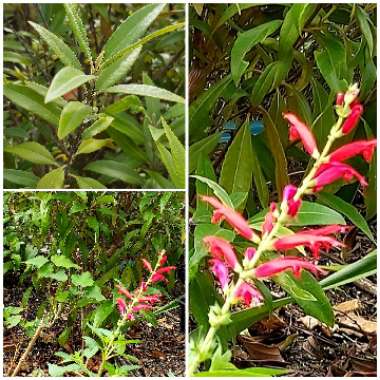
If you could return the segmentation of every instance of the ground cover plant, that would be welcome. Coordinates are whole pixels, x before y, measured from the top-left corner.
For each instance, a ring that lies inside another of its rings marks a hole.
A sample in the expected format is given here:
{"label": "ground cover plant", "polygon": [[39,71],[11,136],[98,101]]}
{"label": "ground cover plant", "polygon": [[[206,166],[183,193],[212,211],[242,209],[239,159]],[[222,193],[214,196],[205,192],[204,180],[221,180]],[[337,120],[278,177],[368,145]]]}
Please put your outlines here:
{"label": "ground cover plant", "polygon": [[284,374],[292,376],[374,376],[376,372],[376,280],[376,126],[375,5],[281,4],[271,5],[239,4],[193,5],[190,9],[191,42],[190,95],[190,185],[192,242],[189,265],[191,325],[189,371],[200,376],[274,376]]}
{"label": "ground cover plant", "polygon": [[6,188],[85,188],[93,189],[114,188],[184,188],[184,79],[184,6],[179,4],[8,4],[4,8],[4,153],[4,184]]}
{"label": "ground cover plant", "polygon": [[44,192],[5,193],[4,205],[4,372],[9,376],[23,375],[44,376],[101,376],[182,375],[184,370],[184,333],[182,308],[184,293],[183,264],[184,238],[183,193]]}

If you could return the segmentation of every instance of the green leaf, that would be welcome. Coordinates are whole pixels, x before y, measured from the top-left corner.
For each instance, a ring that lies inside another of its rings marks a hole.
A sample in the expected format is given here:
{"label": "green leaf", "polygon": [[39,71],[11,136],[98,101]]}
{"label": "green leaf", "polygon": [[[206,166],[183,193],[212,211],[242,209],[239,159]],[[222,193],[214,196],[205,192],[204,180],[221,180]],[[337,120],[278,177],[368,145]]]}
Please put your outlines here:
{"label": "green leaf", "polygon": [[234,206],[228,194],[220,185],[213,181],[211,179],[196,175],[193,175],[192,178],[194,178],[206,184],[212,189],[214,193],[223,203],[229,207],[233,208]]}
{"label": "green leaf", "polygon": [[63,188],[64,182],[64,166],[58,168],[53,170],[46,174],[38,181],[37,186],[38,189],[58,189]]}
{"label": "green leaf", "polygon": [[67,46],[63,40],[40,25],[30,21],[27,21],[38,33],[42,38],[48,45],[49,47],[54,53],[61,61],[64,65],[74,67],[80,69],[81,65],[76,56],[69,46]]}
{"label": "green leaf", "polygon": [[104,92],[113,93],[122,93],[143,96],[151,97],[173,102],[182,103],[186,103],[184,98],[169,91],[165,89],[154,86],[141,84],[125,84],[123,85],[119,85],[109,88]]}
{"label": "green leaf", "polygon": [[84,131],[82,135],[83,139],[87,139],[92,137],[102,132],[108,128],[111,124],[113,122],[114,118],[110,116],[101,116],[89,127]]}
{"label": "green leaf", "polygon": [[95,285],[88,289],[86,293],[86,297],[93,299],[99,302],[104,301],[107,299],[102,295],[101,290],[99,286]]}
{"label": "green leaf", "polygon": [[[321,225],[339,224],[343,225],[347,224],[345,220],[339,213],[332,209],[316,202],[303,201],[300,209],[297,215],[297,217],[288,222],[288,225],[298,226]],[[263,222],[268,209],[265,209],[248,220],[251,224]]]}
{"label": "green leaf", "polygon": [[80,189],[106,189],[106,185],[105,187],[103,184],[96,180],[90,177],[86,177],[71,175],[71,176],[75,178]]}
{"label": "green leaf", "polygon": [[250,191],[252,180],[252,149],[250,129],[247,121],[241,127],[232,142],[226,154],[224,159],[219,181],[220,185],[229,193],[238,192],[246,192]]}
{"label": "green leaf", "polygon": [[275,32],[282,24],[282,20],[275,20],[262,24],[244,32],[240,33],[235,41],[231,51],[231,70],[232,78],[237,86],[241,77],[249,66],[249,62],[245,61],[244,60],[245,55],[256,45],[263,42],[266,38]]}
{"label": "green leaf", "polygon": [[5,146],[4,151],[18,156],[25,160],[29,161],[36,164],[40,164],[53,165],[58,166],[52,155],[45,147],[38,143],[34,142],[28,142],[13,146]]}
{"label": "green leaf", "polygon": [[12,169],[4,169],[4,180],[24,187],[27,188],[34,188],[36,185],[39,178],[32,173],[32,172],[20,170]]}
{"label": "green leaf", "polygon": [[93,338],[86,336],[84,336],[83,339],[85,343],[85,348],[83,351],[83,356],[87,359],[89,359],[95,355],[100,349],[99,345],[98,344]]}
{"label": "green leaf", "polygon": [[95,78],[95,75],[86,75],[81,71],[72,67],[64,67],[55,75],[47,92],[45,98],[45,103],[48,103],[73,90],[79,87],[83,84]]}
{"label": "green leaf", "polygon": [[229,75],[214,84],[197,98],[189,107],[189,123],[190,133],[192,141],[195,141],[204,135],[205,131],[209,127],[210,123],[210,115],[213,108],[218,98],[222,95],[226,88],[231,82],[232,79],[230,75]]}
{"label": "green leaf", "polygon": [[126,76],[133,66],[139,55],[141,51],[141,47],[137,47],[136,49],[132,50],[124,56],[116,60],[111,64],[105,68],[101,69],[96,81],[96,90],[101,91],[105,90],[112,86],[116,83],[122,79],[126,77]]}
{"label": "green leaf", "polygon": [[84,169],[98,173],[112,178],[116,180],[120,180],[130,184],[137,185],[142,183],[141,177],[128,165],[124,163],[110,160],[99,160],[89,163]]}
{"label": "green leaf", "polygon": [[100,327],[107,318],[113,311],[114,309],[114,305],[112,301],[107,301],[102,303],[96,308],[94,316],[94,327]]}
{"label": "green leaf", "polygon": [[355,10],[355,15],[358,21],[360,28],[367,43],[369,52],[370,52],[370,57],[373,57],[374,41],[369,20],[371,20],[369,16],[362,7],[357,4],[356,3]]}
{"label": "green leaf", "polygon": [[324,289],[329,289],[339,287],[351,282],[357,281],[363,278],[376,274],[377,270],[377,250],[374,250],[366,255],[366,256],[357,261],[345,266],[340,270],[321,280],[320,283]]}
{"label": "green leaf", "polygon": [[104,47],[105,58],[109,58],[116,53],[127,47],[139,39],[146,31],[161,12],[165,6],[165,4],[150,4],[141,8],[130,16],[123,22],[118,27],[107,41]]}
{"label": "green leaf", "polygon": [[54,255],[52,256],[51,257],[51,261],[54,265],[58,267],[62,267],[66,269],[74,268],[79,269],[80,267],[76,264],[69,258],[63,255]]}
{"label": "green leaf", "polygon": [[73,274],[71,277],[72,283],[76,286],[84,287],[88,287],[93,286],[94,282],[94,281],[90,272],[86,271],[87,272],[84,272],[79,275]]}
{"label": "green leaf", "polygon": [[57,134],[59,139],[61,140],[74,131],[80,126],[83,121],[92,111],[91,107],[88,106],[78,101],[72,101],[67,104],[62,111],[61,116],[59,122],[59,126]]}
{"label": "green leaf", "polygon": [[263,172],[260,163],[260,161],[257,156],[255,149],[252,148],[251,153],[251,157],[252,157],[251,161],[253,178],[255,183],[258,196],[260,203],[263,208],[267,207],[269,202],[269,192]]}
{"label": "green leaf", "polygon": [[41,255],[39,255],[37,256],[26,261],[25,260],[25,264],[34,266],[39,269],[40,268],[48,262],[50,261],[45,257]]}
{"label": "green leaf", "polygon": [[162,118],[161,120],[163,125],[166,136],[168,140],[175,171],[175,177],[171,176],[171,179],[177,188],[185,188],[185,149],[184,147],[165,120]]}
{"label": "green leaf", "polygon": [[319,193],[318,200],[322,203],[337,211],[346,216],[349,220],[366,234],[372,242],[376,244],[376,241],[365,219],[354,206],[335,195],[329,193],[323,192]]}
{"label": "green leaf", "polygon": [[84,154],[88,154],[96,151],[105,147],[114,148],[113,141],[113,140],[109,138],[107,139],[97,139],[89,138],[84,140],[83,140],[79,146],[77,151],[74,155]]}
{"label": "green leaf", "polygon": [[216,24],[213,30],[213,33],[221,26],[236,14],[241,12],[242,10],[247,9],[251,7],[259,6],[259,4],[254,4],[250,3],[250,4],[241,3],[239,4],[235,3],[230,5],[226,8]]}
{"label": "green leaf", "polygon": [[60,271],[50,274],[49,275],[48,277],[53,279],[59,282],[63,282],[67,281],[68,277],[64,270],[60,270]]}
{"label": "green leaf", "polygon": [[211,153],[215,148],[220,140],[221,132],[217,132],[206,137],[196,142],[190,146],[189,151],[189,173],[192,173],[196,169],[198,160],[201,155]]}
{"label": "green leaf", "polygon": [[81,50],[89,61],[92,62],[92,56],[87,36],[85,27],[82,20],[80,16],[80,8],[78,4],[65,3],[64,5],[69,24],[78,43]]}
{"label": "green leaf", "polygon": [[4,94],[7,98],[18,106],[28,111],[37,115],[48,122],[54,125],[58,125],[60,112],[60,108],[54,103],[49,104],[45,104],[44,97],[35,91],[24,85],[8,83],[4,85]]}
{"label": "green leaf", "polygon": [[275,162],[275,176],[277,193],[282,194],[284,187],[289,183],[288,170],[288,166],[283,146],[282,145],[280,136],[274,123],[268,112],[263,109],[264,115],[265,135],[265,139],[268,146],[271,152]]}
{"label": "green leaf", "polygon": [[70,364],[65,366],[61,366],[54,364],[48,363],[48,371],[50,376],[55,377],[64,377],[62,376],[68,373],[74,373],[74,374],[82,369],[80,365],[78,364]]}

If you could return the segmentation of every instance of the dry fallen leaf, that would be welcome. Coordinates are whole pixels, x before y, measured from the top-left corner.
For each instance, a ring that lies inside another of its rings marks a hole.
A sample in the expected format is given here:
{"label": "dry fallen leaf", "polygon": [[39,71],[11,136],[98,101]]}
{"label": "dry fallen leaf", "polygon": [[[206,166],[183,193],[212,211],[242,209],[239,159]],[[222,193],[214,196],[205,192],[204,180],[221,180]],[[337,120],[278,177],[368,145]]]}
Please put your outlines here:
{"label": "dry fallen leaf", "polygon": [[351,299],[353,300],[346,301],[334,306],[333,309],[338,312],[344,313],[348,313],[354,311],[359,310],[361,306],[360,303],[361,302],[357,299]]}
{"label": "dry fallen leaf", "polygon": [[249,359],[251,360],[263,362],[267,362],[286,363],[282,356],[278,345],[268,345],[255,341],[252,337],[240,336],[239,340],[249,355]]}

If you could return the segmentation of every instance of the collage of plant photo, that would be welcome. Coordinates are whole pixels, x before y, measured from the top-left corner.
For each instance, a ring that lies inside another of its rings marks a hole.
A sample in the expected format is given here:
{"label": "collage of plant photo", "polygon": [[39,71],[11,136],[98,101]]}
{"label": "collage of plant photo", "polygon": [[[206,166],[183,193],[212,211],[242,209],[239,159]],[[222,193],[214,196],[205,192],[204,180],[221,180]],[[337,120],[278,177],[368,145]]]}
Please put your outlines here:
{"label": "collage of plant photo", "polygon": [[3,3],[3,124],[2,259],[3,377],[163,377],[192,378],[279,377],[284,378],[377,377],[377,3],[294,3],[283,1],[268,3],[209,3],[182,1],[170,3],[148,2],[27,2]]}

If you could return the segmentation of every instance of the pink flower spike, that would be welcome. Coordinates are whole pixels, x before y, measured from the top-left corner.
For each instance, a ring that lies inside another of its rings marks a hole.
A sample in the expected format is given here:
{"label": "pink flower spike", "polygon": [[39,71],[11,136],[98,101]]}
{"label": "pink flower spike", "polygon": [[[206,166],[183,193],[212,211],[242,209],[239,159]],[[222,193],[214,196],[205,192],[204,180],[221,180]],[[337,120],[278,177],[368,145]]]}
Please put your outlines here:
{"label": "pink flower spike", "polygon": [[234,297],[239,300],[242,300],[247,306],[251,306],[252,303],[257,304],[262,300],[262,296],[260,292],[255,288],[249,284],[245,282],[243,282],[236,290],[234,294]]}
{"label": "pink flower spike", "polygon": [[370,162],[374,153],[375,148],[377,144],[376,138],[371,140],[361,140],[352,142],[341,147],[336,150],[329,155],[329,162],[334,161],[341,162],[351,158],[357,155],[361,155],[368,162]]}
{"label": "pink flower spike", "polygon": [[315,258],[319,258],[319,252],[320,248],[328,249],[332,247],[340,247],[345,246],[334,238],[327,236],[319,236],[311,234],[299,232],[294,234],[285,236],[276,240],[274,243],[274,248],[279,251],[286,251],[300,246],[304,246],[310,249],[312,253]]}
{"label": "pink flower spike", "polygon": [[254,233],[250,227],[248,223],[242,215],[231,208],[226,206],[220,202],[217,198],[208,196],[201,196],[201,200],[208,203],[215,208],[211,222],[214,223],[218,223],[224,220],[239,234],[245,238],[249,240],[257,240],[258,238]]}
{"label": "pink flower spike", "polygon": [[163,274],[165,273],[169,273],[171,271],[176,269],[176,266],[170,266],[166,267],[160,268],[157,270],[157,273]]}
{"label": "pink flower spike", "polygon": [[127,306],[126,303],[123,298],[117,298],[117,300],[116,300],[119,311],[122,316],[126,313]]}
{"label": "pink flower spike", "polygon": [[138,304],[132,308],[132,311],[135,312],[151,310],[152,308],[152,306],[151,305],[143,304]]}
{"label": "pink flower spike", "polygon": [[132,299],[133,297],[133,295],[126,289],[120,285],[116,285],[119,294],[123,295],[129,299]]}
{"label": "pink flower spike", "polygon": [[290,125],[289,134],[289,138],[291,142],[298,141],[300,138],[302,142],[306,151],[315,159],[319,157],[319,153],[314,135],[306,124],[305,124],[294,114],[289,112],[287,113],[283,113],[283,117],[287,120]]}
{"label": "pink flower spike", "polygon": [[295,276],[299,278],[301,274],[301,270],[304,269],[308,270],[316,275],[319,273],[326,273],[317,266],[310,262],[304,260],[298,257],[291,256],[287,256],[274,259],[258,266],[255,270],[255,276],[260,279],[267,278],[274,276],[282,272],[287,270],[291,270]]}
{"label": "pink flower spike", "polygon": [[152,268],[151,263],[147,260],[143,258],[142,261],[144,268],[150,272],[152,272],[153,269]]}
{"label": "pink flower spike", "polygon": [[147,285],[145,281],[142,281],[140,285],[140,288],[144,291],[148,290],[147,289]]}
{"label": "pink flower spike", "polygon": [[350,114],[344,122],[342,128],[342,130],[343,134],[347,134],[351,132],[357,125],[364,110],[363,106],[360,104],[353,104],[351,109],[351,113]]}
{"label": "pink flower spike", "polygon": [[277,207],[275,202],[272,202],[269,210],[265,217],[264,222],[262,226],[262,230],[263,234],[267,234],[271,232],[273,228],[274,224],[276,220],[274,213]]}
{"label": "pink flower spike", "polygon": [[168,282],[168,281],[162,274],[158,273],[155,273],[152,276],[151,281],[152,283],[161,282],[159,281]]}
{"label": "pink flower spike", "polygon": [[296,216],[301,206],[302,201],[299,199],[295,201],[294,199],[295,193],[296,195],[298,188],[293,185],[288,185],[284,187],[283,198],[287,203],[287,212],[289,216],[294,217]]}
{"label": "pink flower spike", "polygon": [[135,318],[133,314],[132,313],[128,313],[126,317],[128,321],[129,320],[134,320]]}
{"label": "pink flower spike", "polygon": [[331,162],[322,166],[324,167],[317,171],[317,175],[314,179],[314,185],[313,191],[315,192],[320,191],[323,187],[332,183],[337,180],[342,179],[346,181],[350,181],[355,177],[360,183],[364,188],[368,185],[364,177],[354,169],[350,166],[346,164],[337,162]]}
{"label": "pink flower spike", "polygon": [[203,239],[203,241],[208,247],[209,251],[214,259],[217,259],[224,262],[235,271],[240,271],[241,267],[237,259],[236,255],[232,246],[227,240],[214,236],[208,236]]}
{"label": "pink flower spike", "polygon": [[217,259],[212,259],[214,260],[210,260],[211,270],[223,289],[224,290],[228,287],[229,279],[229,272],[227,266],[221,261]]}
{"label": "pink flower spike", "polygon": [[245,252],[244,256],[246,260],[251,261],[254,256],[256,252],[256,249],[253,247],[248,247]]}

